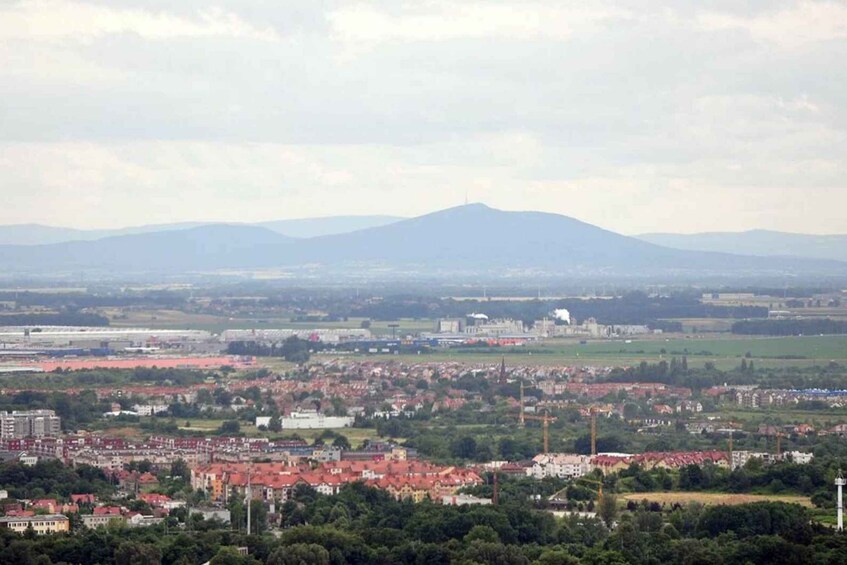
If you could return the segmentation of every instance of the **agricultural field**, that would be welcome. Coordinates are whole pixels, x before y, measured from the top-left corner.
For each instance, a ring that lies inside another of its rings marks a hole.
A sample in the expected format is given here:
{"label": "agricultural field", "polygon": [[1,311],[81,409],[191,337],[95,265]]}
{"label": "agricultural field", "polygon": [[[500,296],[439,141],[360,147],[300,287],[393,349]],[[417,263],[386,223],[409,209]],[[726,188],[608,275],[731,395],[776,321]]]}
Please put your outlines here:
{"label": "agricultural field", "polygon": [[[189,313],[178,310],[167,310],[163,309],[149,310],[115,309],[102,309],[101,314],[109,318],[111,327],[143,327],[157,329],[196,329],[219,333],[227,329],[279,328],[304,329],[326,329],[345,328],[349,329],[360,328],[366,318],[353,318],[330,322],[292,321],[290,317],[270,317],[266,316],[248,317],[227,317],[205,314]],[[434,324],[432,320],[407,318],[394,321],[371,321],[370,328],[373,334],[380,336],[391,336],[393,332],[397,337],[433,330]],[[389,327],[394,324],[398,324],[396,328]]]}
{"label": "agricultural field", "polygon": [[636,365],[642,361],[653,363],[673,357],[687,356],[690,367],[701,367],[710,362],[720,369],[730,369],[738,366],[746,355],[760,368],[801,367],[825,364],[831,361],[847,362],[847,336],[759,337],[738,337],[721,338],[686,338],[674,337],[625,340],[596,340],[583,343],[575,339],[560,339],[519,347],[443,350],[424,355],[401,355],[392,357],[408,362],[435,361],[452,361],[474,363],[496,363],[504,355],[508,363],[534,365],[566,364],[587,365]]}
{"label": "agricultural field", "polygon": [[630,501],[637,503],[646,500],[669,506],[676,504],[684,505],[691,502],[695,502],[705,505],[735,505],[759,502],[781,502],[800,505],[809,508],[814,507],[809,498],[804,496],[786,495],[733,494],[727,493],[683,492],[665,492],[631,493],[618,496],[624,503]]}

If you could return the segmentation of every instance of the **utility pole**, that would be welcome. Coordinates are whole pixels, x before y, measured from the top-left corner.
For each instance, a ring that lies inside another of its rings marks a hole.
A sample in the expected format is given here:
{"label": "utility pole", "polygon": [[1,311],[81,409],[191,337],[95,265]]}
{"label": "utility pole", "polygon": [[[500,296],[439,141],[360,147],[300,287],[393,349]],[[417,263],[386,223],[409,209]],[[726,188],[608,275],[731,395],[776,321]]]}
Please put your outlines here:
{"label": "utility pole", "polygon": [[729,463],[730,471],[734,470],[733,469],[733,441],[732,428],[729,431],[728,447]]}
{"label": "utility pole", "polygon": [[520,427],[524,427],[525,423],[524,402],[524,388],[523,379],[520,382],[520,394],[519,407],[520,411],[519,416],[519,423]]}
{"label": "utility pole", "polygon": [[499,505],[499,487],[498,470],[495,468],[493,472],[493,495],[492,502],[494,506]]}
{"label": "utility pole", "polygon": [[843,477],[840,468],[834,483],[837,487],[837,526],[836,530],[839,532],[843,532],[843,504],[842,491],[843,487],[847,482]]}
{"label": "utility pole", "polygon": [[251,512],[252,490],[251,480],[252,478],[252,463],[248,468],[247,495],[247,534],[250,535],[251,533]]}

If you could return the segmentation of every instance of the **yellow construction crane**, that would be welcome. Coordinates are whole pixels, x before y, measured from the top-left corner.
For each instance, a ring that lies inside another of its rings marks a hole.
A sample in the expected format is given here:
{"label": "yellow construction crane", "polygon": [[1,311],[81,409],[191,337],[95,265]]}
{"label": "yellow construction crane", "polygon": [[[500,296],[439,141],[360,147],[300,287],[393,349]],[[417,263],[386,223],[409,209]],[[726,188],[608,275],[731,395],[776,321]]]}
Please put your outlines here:
{"label": "yellow construction crane", "polygon": [[594,456],[597,454],[596,442],[597,438],[596,413],[596,407],[592,405],[590,409],[591,426],[590,430],[591,436],[591,455]]}
{"label": "yellow construction crane", "polygon": [[519,420],[522,425],[526,419],[532,420],[541,421],[543,429],[543,450],[544,454],[549,454],[549,423],[557,421],[557,417],[553,416],[549,416],[546,410],[543,416],[531,415],[525,414],[521,411]]}
{"label": "yellow construction crane", "polygon": [[598,501],[598,506],[602,502],[603,494],[603,484],[601,480],[590,479],[586,477],[579,477],[575,481],[579,481],[591,483],[597,485]]}
{"label": "yellow construction crane", "polygon": [[[602,501],[603,495],[603,485],[602,481],[593,479],[584,476],[576,478],[571,482],[575,483],[580,481],[595,484],[598,497],[598,505]],[[570,484],[564,488],[558,491],[548,498],[552,500],[558,498],[561,494],[565,492]]]}

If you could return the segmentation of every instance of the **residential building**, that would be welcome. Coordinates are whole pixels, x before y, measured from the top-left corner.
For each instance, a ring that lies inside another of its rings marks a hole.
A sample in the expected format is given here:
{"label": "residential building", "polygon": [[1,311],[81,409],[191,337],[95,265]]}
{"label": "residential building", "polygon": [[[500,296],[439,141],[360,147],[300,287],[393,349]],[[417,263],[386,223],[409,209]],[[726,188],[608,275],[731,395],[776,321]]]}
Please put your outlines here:
{"label": "residential building", "polygon": [[70,531],[70,521],[66,516],[58,514],[51,515],[29,516],[8,516],[0,517],[0,527],[9,529],[17,533],[24,533],[31,527],[37,535],[45,535],[57,533],[64,533]]}
{"label": "residential building", "polygon": [[27,411],[0,412],[0,439],[18,439],[30,437],[55,437],[61,434],[61,420],[53,410],[35,410]]}
{"label": "residential building", "polygon": [[81,515],[82,522],[87,528],[94,529],[101,527],[104,527],[113,522],[123,522],[124,520],[123,516],[119,514],[103,514]]}
{"label": "residential building", "polygon": [[538,455],[534,458],[532,467],[528,467],[526,471],[527,475],[536,479],[541,479],[551,477],[572,479],[584,476],[591,471],[591,459],[589,456],[573,454],[557,453],[559,454],[544,454]]}

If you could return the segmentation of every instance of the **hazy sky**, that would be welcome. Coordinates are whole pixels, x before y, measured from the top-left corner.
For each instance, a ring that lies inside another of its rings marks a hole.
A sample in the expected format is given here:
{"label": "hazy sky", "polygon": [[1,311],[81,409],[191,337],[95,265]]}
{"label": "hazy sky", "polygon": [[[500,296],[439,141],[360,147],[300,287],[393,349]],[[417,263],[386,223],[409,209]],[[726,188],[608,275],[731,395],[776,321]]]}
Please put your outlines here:
{"label": "hazy sky", "polygon": [[79,227],[107,227],[188,220],[251,221],[340,214],[419,214],[462,203],[466,197],[503,209],[532,209],[562,213],[624,233],[765,228],[814,232],[847,232],[847,3],[768,0],[693,2],[621,2],[485,0],[339,2],[311,0],[137,0],[0,0],[0,223],[36,222]]}

